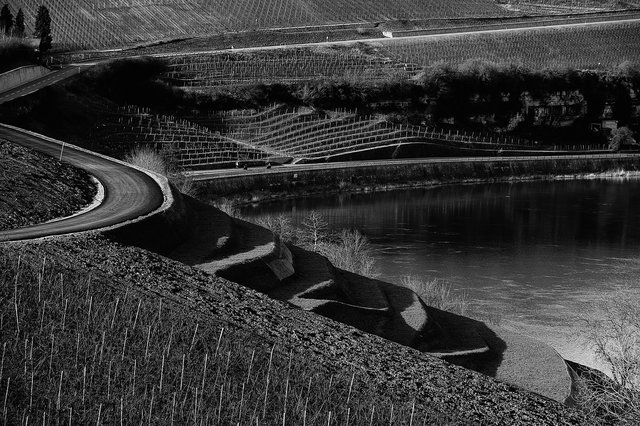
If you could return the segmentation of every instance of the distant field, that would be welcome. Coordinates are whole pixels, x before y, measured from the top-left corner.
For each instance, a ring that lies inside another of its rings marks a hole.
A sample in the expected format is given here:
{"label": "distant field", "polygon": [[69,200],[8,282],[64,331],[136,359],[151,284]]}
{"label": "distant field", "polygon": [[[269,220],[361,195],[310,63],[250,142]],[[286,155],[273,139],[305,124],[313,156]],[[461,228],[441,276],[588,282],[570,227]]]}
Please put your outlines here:
{"label": "distant field", "polygon": [[533,69],[570,67],[580,69],[612,69],[626,61],[640,63],[640,22],[596,25],[564,28],[545,28],[533,30],[463,35],[450,35],[427,39],[399,39],[385,43],[385,51],[391,57],[399,61],[419,65],[427,65],[440,61],[454,65],[458,65],[473,58],[503,63],[512,63],[529,67]]}
{"label": "distant field", "polygon": [[449,35],[420,39],[397,39],[369,46],[364,44],[350,48],[330,48],[270,50],[247,53],[235,52],[181,56],[169,58],[169,71],[166,75],[173,85],[201,91],[217,87],[261,83],[300,83],[330,79],[347,79],[351,81],[372,82],[411,77],[419,73],[423,67],[440,61],[454,65],[459,65],[467,61],[477,59],[500,63],[513,63],[534,69],[555,68],[598,69],[614,69],[623,62],[640,63],[640,22],[593,25],[582,27],[557,28],[465,35]]}
{"label": "distant field", "polygon": [[[63,0],[49,5],[53,23],[53,40],[60,46],[83,48],[94,48],[125,45],[164,39],[268,28],[353,24],[401,19],[433,19],[504,16],[511,14],[491,0],[460,0],[453,3],[446,0],[396,0],[392,2],[381,0],[340,0],[334,1],[306,0],[105,0],[98,2],[87,0]],[[8,3],[14,12],[21,6],[24,10],[29,33],[32,29],[35,13],[42,0],[9,0]]]}
{"label": "distant field", "polygon": [[623,1],[615,0],[496,0],[500,4],[506,9],[515,12],[539,15],[554,14],[560,15],[568,13],[588,13],[627,8],[635,8],[640,7],[640,1],[636,0],[627,0]]}

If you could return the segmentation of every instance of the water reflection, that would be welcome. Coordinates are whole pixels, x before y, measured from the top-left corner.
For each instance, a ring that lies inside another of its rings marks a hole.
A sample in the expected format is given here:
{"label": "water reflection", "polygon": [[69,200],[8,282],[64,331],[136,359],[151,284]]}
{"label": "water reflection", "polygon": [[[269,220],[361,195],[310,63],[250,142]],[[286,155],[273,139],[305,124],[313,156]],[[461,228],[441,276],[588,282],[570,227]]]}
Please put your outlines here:
{"label": "water reflection", "polygon": [[448,186],[377,193],[344,194],[275,202],[244,208],[242,213],[249,216],[287,213],[298,223],[312,210],[320,211],[333,229],[357,228],[369,237],[376,250],[376,258],[384,279],[394,281],[405,275],[417,275],[447,279],[457,291],[469,293],[476,313],[500,312],[505,322],[526,328],[536,326],[532,333],[550,333],[542,329],[569,322],[583,309],[582,303],[620,287],[629,286],[636,287],[640,264],[636,259],[640,250],[640,180],[581,180]]}

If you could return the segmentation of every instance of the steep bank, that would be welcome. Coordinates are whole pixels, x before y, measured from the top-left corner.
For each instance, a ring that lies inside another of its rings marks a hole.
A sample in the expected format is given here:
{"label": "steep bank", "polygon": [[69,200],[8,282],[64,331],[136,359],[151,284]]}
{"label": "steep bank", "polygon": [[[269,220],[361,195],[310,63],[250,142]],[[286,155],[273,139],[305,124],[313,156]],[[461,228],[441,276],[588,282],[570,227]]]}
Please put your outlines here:
{"label": "steep bank", "polygon": [[[29,244],[6,244],[1,249],[6,260],[2,265],[16,264],[20,255],[37,269],[44,257],[56,263],[65,275],[90,277],[93,283],[114,287],[122,294],[135,293],[166,302],[165,306],[215,326],[224,326],[231,330],[248,333],[266,345],[276,343],[282,353],[294,352],[296,359],[305,359],[305,364],[335,374],[346,371],[356,371],[358,389],[369,389],[379,395],[404,403],[415,400],[416,419],[459,424],[477,423],[492,424],[578,424],[586,422],[578,413],[550,400],[453,365],[419,352],[274,300],[254,291],[144,250],[111,242],[100,236],[87,236],[80,238],[68,238]],[[8,319],[13,308],[12,304],[3,306]],[[249,351],[254,343],[250,338],[243,349]],[[5,274],[3,278],[13,282],[13,278]],[[112,350],[117,353],[123,349],[119,346]]]}
{"label": "steep bank", "polygon": [[89,174],[82,170],[61,162],[56,159],[4,140],[0,140],[0,231],[27,226],[70,215],[91,203],[97,189]]}

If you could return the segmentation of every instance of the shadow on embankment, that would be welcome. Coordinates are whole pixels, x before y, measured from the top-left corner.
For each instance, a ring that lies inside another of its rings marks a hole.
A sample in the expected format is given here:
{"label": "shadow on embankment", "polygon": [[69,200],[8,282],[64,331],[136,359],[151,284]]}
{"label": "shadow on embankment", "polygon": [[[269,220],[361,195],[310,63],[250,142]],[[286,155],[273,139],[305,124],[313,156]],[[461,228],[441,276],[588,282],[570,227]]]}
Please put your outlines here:
{"label": "shadow on embankment", "polygon": [[277,236],[264,228],[231,217],[213,207],[187,196],[177,196],[174,209],[108,234],[110,238],[156,252],[258,291],[304,310],[310,311],[441,359],[542,394],[558,401],[564,401],[569,393],[571,382],[564,362],[553,349],[540,342],[482,322],[427,306],[412,290],[398,285],[361,276],[336,268],[323,256],[297,247],[284,244]]}

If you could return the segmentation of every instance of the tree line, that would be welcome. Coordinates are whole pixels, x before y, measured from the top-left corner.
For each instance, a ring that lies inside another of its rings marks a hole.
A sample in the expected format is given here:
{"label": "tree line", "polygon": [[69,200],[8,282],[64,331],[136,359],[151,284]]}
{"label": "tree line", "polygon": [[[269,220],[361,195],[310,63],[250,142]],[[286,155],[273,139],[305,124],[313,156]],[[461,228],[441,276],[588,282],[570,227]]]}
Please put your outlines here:
{"label": "tree line", "polygon": [[[5,4],[0,11],[0,34],[9,37],[23,38],[26,37],[25,17],[21,7],[18,11],[15,17],[13,15],[8,4]],[[39,51],[44,52],[50,49],[52,44],[51,29],[51,19],[49,11],[46,6],[41,5],[38,9],[36,16],[33,36],[39,39]]]}

